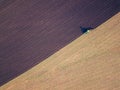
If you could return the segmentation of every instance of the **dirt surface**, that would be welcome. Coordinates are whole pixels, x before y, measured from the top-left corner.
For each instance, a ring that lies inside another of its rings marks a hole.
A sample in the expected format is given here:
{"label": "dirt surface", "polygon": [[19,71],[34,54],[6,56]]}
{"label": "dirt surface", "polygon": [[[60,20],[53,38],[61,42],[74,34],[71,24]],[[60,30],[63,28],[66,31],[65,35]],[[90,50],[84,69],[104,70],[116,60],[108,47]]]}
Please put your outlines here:
{"label": "dirt surface", "polygon": [[118,13],[118,14],[97,28],[95,30],[83,35],[77,39],[72,42],[68,45],[57,52],[30,70],[21,75],[15,79],[9,82],[1,87],[0,90],[120,90],[120,26],[120,13]]}
{"label": "dirt surface", "polygon": [[42,61],[74,40],[81,35],[80,26],[90,26],[94,28],[98,26],[115,14],[119,11],[119,0],[1,0],[0,3],[0,85],[2,85],[28,70]]}

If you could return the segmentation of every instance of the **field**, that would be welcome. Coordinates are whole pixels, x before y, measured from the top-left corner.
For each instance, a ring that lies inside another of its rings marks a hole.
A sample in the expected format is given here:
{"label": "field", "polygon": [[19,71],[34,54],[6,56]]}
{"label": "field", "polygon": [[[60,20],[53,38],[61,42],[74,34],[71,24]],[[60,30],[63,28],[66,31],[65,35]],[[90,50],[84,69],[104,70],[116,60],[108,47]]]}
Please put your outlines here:
{"label": "field", "polygon": [[107,21],[95,29],[88,33],[81,36],[51,56],[46,59],[42,62],[26,72],[4,85],[0,87],[0,90],[120,90],[120,26],[120,13],[117,13],[117,14]]}
{"label": "field", "polygon": [[[120,11],[120,7],[119,4],[120,0],[35,0],[37,1],[31,0],[0,0],[0,86],[1,86],[12,80],[40,63],[67,45],[71,43],[71,42],[79,37],[81,38],[84,36],[80,37],[82,33],[80,29],[80,26],[87,27],[91,27],[96,29],[97,27],[109,19]],[[83,47],[84,48],[86,46],[82,46],[81,48]],[[79,43],[81,44],[83,41]],[[98,35],[98,33],[95,34]],[[100,34],[99,37],[101,37]]]}

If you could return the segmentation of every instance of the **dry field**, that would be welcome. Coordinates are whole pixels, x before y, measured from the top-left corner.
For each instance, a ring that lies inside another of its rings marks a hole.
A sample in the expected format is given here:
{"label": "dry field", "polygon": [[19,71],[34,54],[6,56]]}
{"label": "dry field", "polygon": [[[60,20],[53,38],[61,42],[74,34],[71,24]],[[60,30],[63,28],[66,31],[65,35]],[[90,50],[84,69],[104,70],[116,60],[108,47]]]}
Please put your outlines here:
{"label": "dry field", "polygon": [[1,87],[0,86],[0,90],[120,90],[120,13],[118,13],[110,19],[98,27],[94,30],[87,34],[85,34],[80,37],[72,42],[68,45],[57,52],[36,66],[21,75],[7,83]]}
{"label": "dry field", "polygon": [[111,18],[113,15],[117,14],[120,10],[119,0],[0,0],[0,86],[1,86],[5,84],[28,70],[37,65],[47,58],[52,55],[77,38],[82,35],[82,33],[80,29],[80,26],[87,27],[91,27],[95,28],[102,24],[104,22]]}

